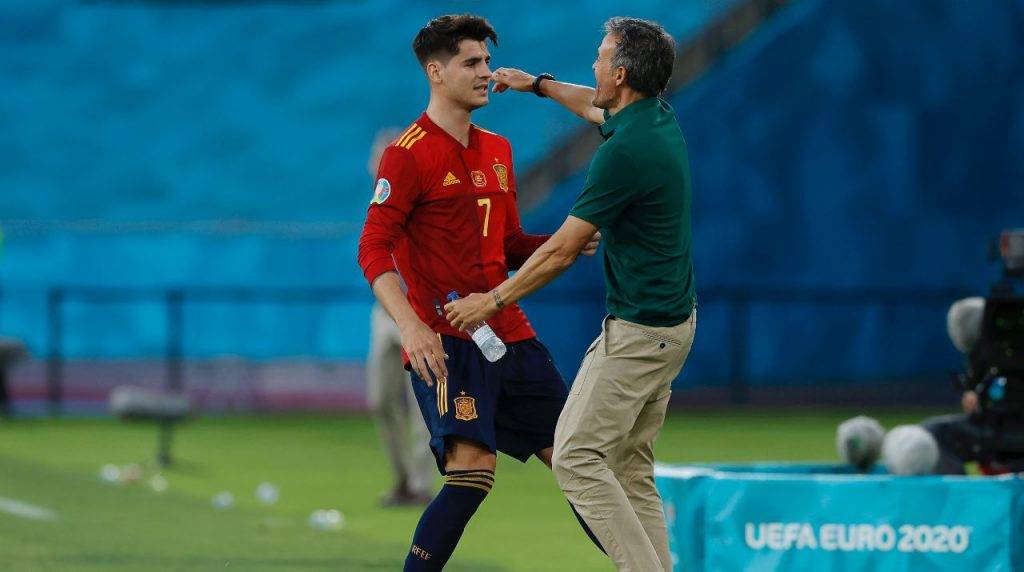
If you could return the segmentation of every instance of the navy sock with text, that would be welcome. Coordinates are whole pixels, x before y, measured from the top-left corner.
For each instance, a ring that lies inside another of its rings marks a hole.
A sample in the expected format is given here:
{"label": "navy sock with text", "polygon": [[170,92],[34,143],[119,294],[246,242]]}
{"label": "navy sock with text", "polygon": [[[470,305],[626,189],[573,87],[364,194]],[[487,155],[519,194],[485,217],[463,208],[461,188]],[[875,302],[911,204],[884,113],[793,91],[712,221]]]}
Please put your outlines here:
{"label": "navy sock with text", "polygon": [[467,524],[487,495],[494,483],[494,472],[487,470],[461,470],[446,472],[444,486],[423,513],[415,531],[412,546],[405,562],[404,571],[428,571],[441,570],[453,553]]}

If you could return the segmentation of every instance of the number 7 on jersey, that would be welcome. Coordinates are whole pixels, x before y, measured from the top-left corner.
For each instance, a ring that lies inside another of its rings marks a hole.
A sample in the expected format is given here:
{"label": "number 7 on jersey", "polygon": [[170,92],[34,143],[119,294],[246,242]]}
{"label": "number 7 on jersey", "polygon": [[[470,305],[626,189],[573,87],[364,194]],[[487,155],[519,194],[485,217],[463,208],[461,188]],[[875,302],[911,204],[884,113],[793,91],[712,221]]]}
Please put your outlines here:
{"label": "number 7 on jersey", "polygon": [[491,210],[491,198],[482,198],[477,200],[478,206],[482,206],[485,207],[485,218],[483,228],[483,236],[488,237],[489,218]]}

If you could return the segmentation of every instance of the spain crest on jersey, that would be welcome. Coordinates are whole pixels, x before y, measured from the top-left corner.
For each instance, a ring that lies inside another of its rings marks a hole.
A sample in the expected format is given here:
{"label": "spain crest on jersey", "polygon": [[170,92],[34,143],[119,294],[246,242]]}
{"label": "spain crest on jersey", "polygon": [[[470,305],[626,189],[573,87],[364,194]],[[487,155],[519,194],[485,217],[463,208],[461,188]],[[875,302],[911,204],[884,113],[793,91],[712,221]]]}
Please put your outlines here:
{"label": "spain crest on jersey", "polygon": [[508,174],[507,167],[502,164],[494,164],[493,167],[498,179],[499,187],[502,191],[509,191],[508,178]]}
{"label": "spain crest on jersey", "polygon": [[466,396],[461,396],[454,399],[455,409],[455,418],[459,420],[470,421],[478,417],[475,405],[475,398]]}

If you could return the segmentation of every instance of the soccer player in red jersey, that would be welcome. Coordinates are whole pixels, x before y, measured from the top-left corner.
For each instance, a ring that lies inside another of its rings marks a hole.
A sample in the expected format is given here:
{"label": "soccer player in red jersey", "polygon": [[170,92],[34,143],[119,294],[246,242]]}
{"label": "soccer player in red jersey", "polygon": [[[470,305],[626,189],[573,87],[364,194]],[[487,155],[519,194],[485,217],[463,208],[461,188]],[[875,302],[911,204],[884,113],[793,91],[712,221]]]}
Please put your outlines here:
{"label": "soccer player in red jersey", "polygon": [[[487,39],[497,44],[497,35],[485,19],[470,15],[437,17],[420,30],[412,46],[431,86],[428,109],[386,149],[380,163],[375,190],[359,245],[358,261],[377,299],[398,324],[419,407],[431,433],[430,444],[446,483],[421,516],[405,565],[406,570],[440,570],[449,559],[466,525],[493,486],[497,450],[524,462],[535,455],[550,467],[555,426],[567,395],[567,387],[521,309],[513,303],[487,321],[508,348],[505,356],[491,364],[468,336],[448,323],[442,309],[450,292],[462,294],[492,290],[517,268],[549,237],[524,233],[519,222],[510,144],[502,137],[471,124],[470,113],[488,103],[490,75]],[[597,249],[598,234],[583,252],[591,256]],[[595,537],[581,520],[585,531],[596,544]],[[396,269],[408,287],[404,293]]]}

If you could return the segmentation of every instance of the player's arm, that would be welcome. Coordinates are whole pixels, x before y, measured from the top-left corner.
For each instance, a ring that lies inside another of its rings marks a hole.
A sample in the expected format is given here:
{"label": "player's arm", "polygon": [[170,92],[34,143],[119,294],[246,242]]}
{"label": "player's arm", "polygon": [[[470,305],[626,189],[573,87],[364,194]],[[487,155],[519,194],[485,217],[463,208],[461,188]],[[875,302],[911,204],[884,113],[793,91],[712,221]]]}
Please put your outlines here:
{"label": "player's arm", "polygon": [[[538,88],[541,93],[562,105],[576,115],[594,124],[603,124],[605,120],[604,111],[592,105],[595,94],[595,90],[591,87],[545,79],[541,81]],[[536,77],[521,70],[503,67],[493,71],[494,92],[501,93],[509,89],[522,92],[532,92]]]}
{"label": "player's arm", "polygon": [[383,308],[392,316],[399,328],[403,347],[408,355],[411,366],[420,378],[424,380],[428,386],[433,386],[433,381],[427,370],[439,379],[447,377],[446,365],[444,360],[448,357],[445,353],[437,334],[421,321],[408,301],[402,289],[398,272],[388,271],[377,277],[372,284],[372,291]]}
{"label": "player's arm", "polygon": [[[521,270],[526,261],[542,246],[551,239],[553,235],[535,235],[525,233],[520,225],[517,211],[510,214],[511,229],[505,239],[505,253],[508,270],[513,271]],[[595,254],[600,242],[601,237],[600,232],[595,232],[581,252],[588,257]]]}
{"label": "player's arm", "polygon": [[374,199],[367,211],[366,221],[359,241],[358,261],[375,296],[399,327],[403,346],[410,359],[410,365],[420,378],[432,385],[431,371],[438,378],[447,377],[444,350],[437,336],[417,315],[405,296],[392,257],[397,242],[405,233],[405,226],[416,199],[417,179],[414,161],[407,150],[389,146],[382,157]]}
{"label": "player's arm", "polygon": [[525,233],[522,228],[517,226],[516,228],[508,233],[505,238],[505,250],[506,264],[509,271],[514,271],[519,270],[526,261],[543,243],[549,239],[551,235],[535,235]]}
{"label": "player's arm", "polygon": [[591,245],[596,249],[594,242],[598,228],[590,222],[570,215],[556,233],[533,253],[516,274],[487,294],[476,293],[445,306],[449,322],[456,328],[463,329],[469,325],[487,320],[506,305],[514,303],[549,283],[571,265],[580,254]]}

